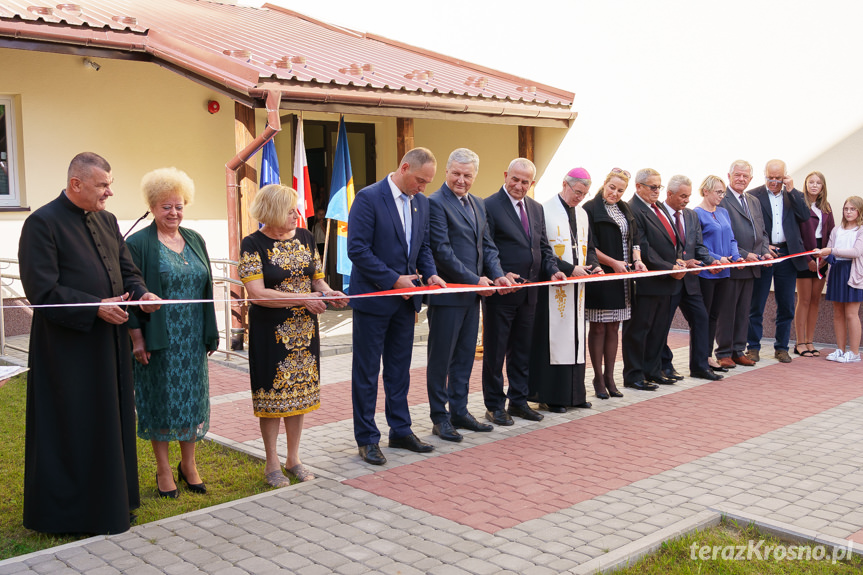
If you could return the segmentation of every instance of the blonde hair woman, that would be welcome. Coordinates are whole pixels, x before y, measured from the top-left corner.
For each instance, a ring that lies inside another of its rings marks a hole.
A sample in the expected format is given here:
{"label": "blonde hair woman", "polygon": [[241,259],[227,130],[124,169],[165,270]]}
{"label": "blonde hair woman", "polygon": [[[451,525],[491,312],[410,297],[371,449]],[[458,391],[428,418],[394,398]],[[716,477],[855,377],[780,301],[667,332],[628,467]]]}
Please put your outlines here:
{"label": "blonde hair woman", "polygon": [[[320,408],[318,315],[328,307],[321,296],[345,296],[327,285],[312,233],[297,226],[297,191],[287,186],[272,183],[258,191],[249,213],[264,226],[242,240],[238,271],[250,298],[254,300],[249,307],[249,359],[254,415],[258,417],[266,454],[265,480],[273,487],[288,485],[290,476],[305,481],[315,478],[300,462],[299,446],[304,414]],[[284,420],[287,444],[287,477],[283,474],[276,448],[280,420]],[[346,298],[329,301],[335,307],[346,307]]]}
{"label": "blonde hair woman", "polygon": [[[219,340],[213,303],[164,306],[150,315],[149,321],[139,322],[134,314],[129,319],[129,330],[133,345],[135,393],[139,437],[151,440],[157,464],[156,489],[162,498],[177,498],[179,493],[168,458],[170,441],[180,441],[181,459],[177,467],[178,477],[192,493],[206,494],[206,487],[198,472],[195,457],[195,445],[208,432],[210,412],[207,355],[217,349]],[[194,184],[189,176],[176,168],[161,168],[146,174],[140,183],[144,198],[155,220],[150,226],[132,235],[127,242],[132,257],[139,268],[149,289],[164,299],[213,299],[210,263],[204,240],[198,233],[181,226],[186,208],[193,202]]]}

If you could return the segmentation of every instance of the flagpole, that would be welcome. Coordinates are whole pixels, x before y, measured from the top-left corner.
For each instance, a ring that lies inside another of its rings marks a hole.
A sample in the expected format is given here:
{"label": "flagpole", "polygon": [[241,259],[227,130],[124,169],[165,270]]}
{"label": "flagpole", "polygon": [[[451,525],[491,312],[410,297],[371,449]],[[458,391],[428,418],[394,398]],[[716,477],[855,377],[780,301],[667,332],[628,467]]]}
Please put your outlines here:
{"label": "flagpole", "polygon": [[329,238],[331,220],[327,218],[326,234],[325,239],[322,265],[324,270],[325,276],[327,272],[327,258]]}

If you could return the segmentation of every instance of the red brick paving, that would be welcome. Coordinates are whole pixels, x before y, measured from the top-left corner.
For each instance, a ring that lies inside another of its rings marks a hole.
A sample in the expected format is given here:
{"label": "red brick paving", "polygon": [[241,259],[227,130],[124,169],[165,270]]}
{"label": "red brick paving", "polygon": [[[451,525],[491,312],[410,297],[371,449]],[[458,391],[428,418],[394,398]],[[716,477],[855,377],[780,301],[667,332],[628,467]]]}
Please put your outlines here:
{"label": "red brick paving", "polygon": [[[860,366],[834,366],[818,360],[795,360],[792,366],[778,364],[680,392],[477,447],[470,448],[346,481],[345,483],[490,533],[554,512],[790,424],[863,395]],[[823,380],[824,369],[848,371],[845,377]],[[829,384],[830,393],[823,393]]]}
{"label": "red brick paving", "polygon": [[[212,406],[210,431],[215,434],[239,442],[243,442],[260,438],[257,419],[253,416],[251,399],[244,399]],[[304,429],[353,418],[350,381],[346,381],[322,386],[321,393],[321,408],[306,415],[304,421]],[[250,390],[249,376],[247,373],[217,364],[211,363],[209,369],[211,397]],[[412,383],[408,399],[410,405],[416,405],[428,402],[425,380],[425,368],[411,370]],[[667,340],[672,349],[688,346],[688,334],[680,332],[671,332]],[[481,391],[481,361],[477,361],[474,365],[470,382],[470,390]],[[378,394],[377,411],[384,411],[384,392],[381,384]]]}
{"label": "red brick paving", "polygon": [[847,539],[854,542],[859,544],[863,544],[863,530],[861,530],[847,537]]}

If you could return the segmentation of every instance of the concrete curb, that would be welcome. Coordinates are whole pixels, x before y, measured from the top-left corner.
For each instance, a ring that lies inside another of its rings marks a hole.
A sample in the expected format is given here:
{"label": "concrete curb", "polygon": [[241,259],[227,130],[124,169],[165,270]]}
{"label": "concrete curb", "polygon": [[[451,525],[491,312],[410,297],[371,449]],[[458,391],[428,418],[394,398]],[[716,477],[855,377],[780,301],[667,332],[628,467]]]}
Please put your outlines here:
{"label": "concrete curb", "polygon": [[799,527],[735,509],[727,509],[723,506],[717,506],[709,508],[722,515],[723,519],[731,519],[744,526],[752,525],[764,532],[784,540],[788,540],[796,543],[822,545],[834,548],[843,548],[858,556],[863,558],[863,546],[855,545],[853,541],[820,533],[814,530]]}
{"label": "concrete curb", "polygon": [[702,511],[694,516],[675,523],[654,533],[627,544],[604,555],[590,560],[575,567],[571,572],[577,575],[591,575],[599,573],[609,573],[632,565],[642,558],[659,550],[665,542],[681,538],[695,531],[717,526],[721,520],[721,513],[714,511]]}

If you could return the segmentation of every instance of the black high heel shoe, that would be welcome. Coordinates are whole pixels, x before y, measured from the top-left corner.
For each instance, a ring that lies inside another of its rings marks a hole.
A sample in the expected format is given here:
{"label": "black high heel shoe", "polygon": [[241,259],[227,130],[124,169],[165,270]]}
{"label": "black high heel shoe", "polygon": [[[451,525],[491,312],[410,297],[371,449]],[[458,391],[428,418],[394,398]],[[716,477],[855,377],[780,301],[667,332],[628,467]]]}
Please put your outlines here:
{"label": "black high heel shoe", "polygon": [[177,499],[179,496],[179,490],[176,488],[170,491],[163,491],[159,489],[158,478],[158,473],[156,476],[156,485],[158,494],[162,498],[168,498]]}
{"label": "black high heel shoe", "polygon": [[180,462],[177,469],[178,471],[178,476],[180,480],[186,483],[187,487],[191,492],[199,494],[206,494],[207,492],[206,486],[203,482],[196,484],[192,484],[188,482],[182,471],[181,467],[182,463]]}

